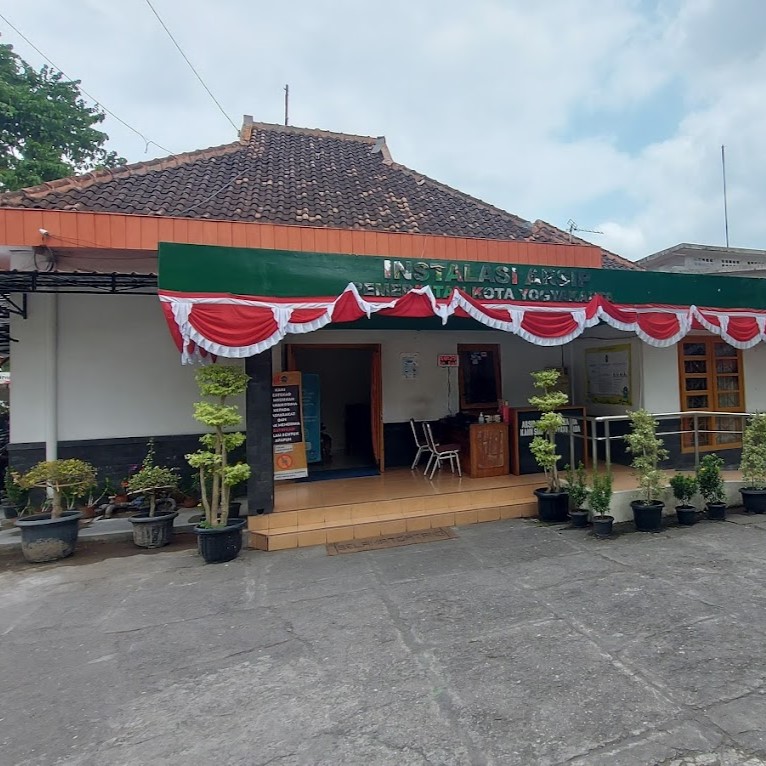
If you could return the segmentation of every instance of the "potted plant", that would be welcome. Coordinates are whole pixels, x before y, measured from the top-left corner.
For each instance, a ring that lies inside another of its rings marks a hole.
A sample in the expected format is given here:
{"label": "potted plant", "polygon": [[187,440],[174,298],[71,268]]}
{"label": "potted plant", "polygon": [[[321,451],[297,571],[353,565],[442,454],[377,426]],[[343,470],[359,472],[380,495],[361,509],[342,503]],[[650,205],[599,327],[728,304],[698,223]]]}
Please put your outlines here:
{"label": "potted plant", "polygon": [[28,491],[24,490],[15,479],[10,467],[7,467],[5,473],[5,501],[3,505],[4,515],[6,519],[11,519],[16,518],[19,514],[28,504]]}
{"label": "potted plant", "polygon": [[670,485],[675,498],[680,502],[676,507],[676,512],[679,525],[691,526],[697,522],[697,510],[690,502],[698,490],[698,482],[696,476],[680,473],[676,473],[670,480]]}
{"label": "potted plant", "polygon": [[558,469],[558,463],[561,457],[556,451],[556,433],[566,425],[562,413],[555,411],[568,403],[567,394],[554,389],[560,376],[555,368],[531,372],[535,387],[542,390],[543,394],[530,397],[529,403],[544,414],[535,424],[539,434],[533,438],[530,448],[535,460],[545,474],[548,483],[546,487],[535,489],[534,493],[538,500],[538,515],[541,521],[562,522],[567,520],[569,503],[568,493],[563,489]]}
{"label": "potted plant", "polygon": [[573,527],[583,528],[588,526],[589,511],[583,508],[587,500],[590,493],[587,482],[587,474],[583,463],[579,462],[577,468],[575,469],[568,465],[565,467],[566,473],[566,487],[569,498],[570,507],[569,514]]}
{"label": "potted plant", "polygon": [[721,471],[725,460],[713,453],[705,455],[697,469],[696,474],[700,492],[706,502],[707,513],[709,518],[715,520],[724,520],[726,515],[726,508],[724,486]]}
{"label": "potted plant", "polygon": [[21,530],[23,555],[28,561],[36,563],[55,560],[69,556],[74,552],[78,535],[78,522],[82,515],[77,510],[65,511],[62,502],[66,495],[81,495],[96,483],[96,469],[87,462],[75,458],[40,462],[23,475],[14,477],[22,489],[42,488],[48,492],[51,512],[40,513],[17,519],[16,524]]}
{"label": "potted plant", "polygon": [[595,473],[592,478],[589,501],[590,507],[593,512],[593,529],[595,537],[611,537],[614,517],[608,514],[611,505],[612,491],[612,475],[608,473]]}
{"label": "potted plant", "polygon": [[648,411],[641,409],[630,413],[631,432],[626,435],[627,451],[633,455],[632,464],[642,495],[641,499],[632,501],[631,505],[637,530],[655,532],[661,530],[662,512],[665,503],[658,499],[663,493],[664,477],[658,466],[661,461],[667,459],[669,452],[663,448],[663,441],[656,436],[657,421]]}
{"label": "potted plant", "polygon": [[128,490],[130,494],[147,498],[149,502],[148,510],[139,512],[128,518],[132,525],[134,543],[140,547],[149,548],[157,548],[168,544],[172,536],[174,519],[179,515],[173,500],[171,509],[158,510],[157,505],[158,495],[162,494],[166,495],[177,487],[179,478],[175,469],[155,465],[155,453],[153,440],[149,440],[147,453],[138,471],[132,474],[128,482]]}
{"label": "potted plant", "polygon": [[746,513],[763,514],[766,510],[766,413],[757,413],[749,419],[744,431],[740,469],[745,486],[739,490],[741,494]]}
{"label": "potted plant", "polygon": [[212,432],[201,436],[203,449],[185,456],[190,466],[198,471],[201,497],[206,518],[193,529],[198,537],[198,549],[207,563],[228,561],[234,559],[241,549],[245,519],[230,518],[230,493],[233,486],[250,478],[250,467],[244,463],[230,463],[229,451],[244,444],[245,436],[243,432],[228,432],[223,429],[237,427],[242,419],[237,406],[227,404],[227,398],[245,393],[249,378],[241,368],[230,365],[213,364],[197,370],[196,379],[201,395],[214,400],[194,403],[194,418],[210,428]]}

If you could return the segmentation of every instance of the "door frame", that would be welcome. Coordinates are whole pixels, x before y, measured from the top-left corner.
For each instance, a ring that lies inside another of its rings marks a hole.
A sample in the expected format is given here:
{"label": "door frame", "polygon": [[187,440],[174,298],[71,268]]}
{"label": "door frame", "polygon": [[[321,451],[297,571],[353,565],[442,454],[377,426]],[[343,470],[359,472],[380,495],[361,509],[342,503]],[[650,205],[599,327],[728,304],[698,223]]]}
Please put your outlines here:
{"label": "door frame", "polygon": [[[369,343],[286,343],[286,371],[299,371],[296,365],[295,351],[305,349],[361,349],[371,351],[373,356],[378,356],[378,363],[374,364],[371,358],[371,382],[370,393],[371,415],[378,424],[378,455],[379,469],[382,474],[385,468],[383,409],[382,404],[383,400],[381,344]],[[377,397],[373,395],[376,387],[379,393]]]}

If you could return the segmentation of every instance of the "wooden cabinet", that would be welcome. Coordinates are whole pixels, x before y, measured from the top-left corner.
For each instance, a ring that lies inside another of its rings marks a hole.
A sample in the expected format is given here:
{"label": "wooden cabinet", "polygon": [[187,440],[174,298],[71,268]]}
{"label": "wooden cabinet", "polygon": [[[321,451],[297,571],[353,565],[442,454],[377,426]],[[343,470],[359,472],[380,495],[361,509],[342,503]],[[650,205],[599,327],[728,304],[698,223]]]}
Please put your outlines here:
{"label": "wooden cabinet", "polygon": [[468,432],[467,449],[461,450],[461,465],[464,472],[474,478],[479,478],[503,475],[509,473],[509,435],[508,425],[504,423],[487,423],[483,424],[470,424]]}

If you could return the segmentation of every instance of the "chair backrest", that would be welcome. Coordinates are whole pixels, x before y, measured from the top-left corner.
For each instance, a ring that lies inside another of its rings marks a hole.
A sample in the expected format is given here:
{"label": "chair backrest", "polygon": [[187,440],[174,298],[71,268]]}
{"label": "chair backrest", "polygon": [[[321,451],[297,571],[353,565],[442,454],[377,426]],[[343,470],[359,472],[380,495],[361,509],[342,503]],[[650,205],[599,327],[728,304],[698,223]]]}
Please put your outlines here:
{"label": "chair backrest", "polygon": [[427,445],[427,441],[426,444],[421,443],[417,432],[415,420],[412,418],[410,418],[410,423],[412,432],[416,447],[420,448]]}
{"label": "chair backrest", "polygon": [[424,421],[423,427],[426,440],[426,444],[432,452],[437,452],[437,446],[434,440],[432,432],[430,423]]}

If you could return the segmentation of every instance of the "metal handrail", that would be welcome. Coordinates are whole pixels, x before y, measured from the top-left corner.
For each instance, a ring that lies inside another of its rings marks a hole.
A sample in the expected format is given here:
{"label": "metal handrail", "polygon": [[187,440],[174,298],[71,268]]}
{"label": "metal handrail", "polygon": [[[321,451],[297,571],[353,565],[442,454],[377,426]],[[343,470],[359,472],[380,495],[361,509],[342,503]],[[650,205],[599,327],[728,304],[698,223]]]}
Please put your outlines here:
{"label": "metal handrail", "polygon": [[[748,412],[711,411],[695,410],[664,413],[654,413],[652,417],[658,420],[679,419],[683,423],[685,418],[692,421],[692,427],[675,430],[658,431],[657,436],[681,435],[692,434],[694,447],[694,462],[695,468],[699,465],[700,453],[700,445],[699,438],[700,434],[722,433],[743,435],[744,431],[744,422],[741,429],[723,429],[700,428],[699,418],[719,418],[723,417],[745,419],[752,417],[756,413]],[[611,466],[611,441],[623,439],[624,435],[613,436],[610,432],[612,422],[628,422],[630,415],[625,415],[599,416],[568,416],[569,420],[580,420],[590,425],[588,438],[591,442],[592,465],[595,470],[598,466],[598,442],[605,442],[605,460],[607,471]],[[570,423],[570,461],[574,460],[574,436],[586,438],[584,428],[579,436],[571,433],[572,429]],[[604,429],[604,436],[597,436],[597,427],[598,423],[603,423]]]}

